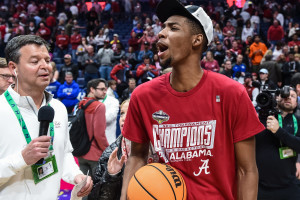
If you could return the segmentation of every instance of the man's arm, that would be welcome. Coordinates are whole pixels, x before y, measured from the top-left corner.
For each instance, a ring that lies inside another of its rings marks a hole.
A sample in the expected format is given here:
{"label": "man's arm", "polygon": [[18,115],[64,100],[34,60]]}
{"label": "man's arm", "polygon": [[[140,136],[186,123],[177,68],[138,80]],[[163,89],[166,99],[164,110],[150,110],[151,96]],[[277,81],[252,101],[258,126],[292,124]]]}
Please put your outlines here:
{"label": "man's arm", "polygon": [[126,200],[127,198],[127,190],[129,182],[131,178],[138,169],[145,165],[146,165],[149,151],[149,143],[145,144],[146,143],[139,143],[131,142],[131,153],[129,158],[126,164],[123,179],[123,183],[122,187],[121,196],[120,200]]}
{"label": "man's arm", "polygon": [[239,142],[235,143],[235,154],[237,166],[237,199],[240,200],[253,200],[257,199],[258,183],[258,172],[256,164],[255,151],[255,138],[254,136],[252,137]]}

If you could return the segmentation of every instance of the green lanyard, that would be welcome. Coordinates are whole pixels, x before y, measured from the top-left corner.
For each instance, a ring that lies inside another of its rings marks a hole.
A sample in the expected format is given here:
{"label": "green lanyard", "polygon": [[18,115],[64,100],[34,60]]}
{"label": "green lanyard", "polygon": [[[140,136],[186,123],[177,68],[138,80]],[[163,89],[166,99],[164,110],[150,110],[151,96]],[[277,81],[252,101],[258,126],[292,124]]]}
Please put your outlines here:
{"label": "green lanyard", "polygon": [[104,99],[103,98],[102,102],[103,104],[106,99],[107,97],[107,94]]}
{"label": "green lanyard", "polygon": [[[17,105],[13,99],[8,91],[6,89],[6,92],[4,94],[5,97],[10,106],[14,112],[17,118],[22,129],[22,131],[26,140],[27,144],[29,144],[32,140],[26,125],[24,120]],[[51,143],[49,149],[49,150],[53,150],[53,146],[54,130],[54,126],[52,121],[49,125],[50,127],[50,135],[52,139],[51,138]],[[49,103],[48,105],[50,106]]]}
{"label": "green lanyard", "polygon": [[[294,135],[295,137],[298,131],[298,126],[296,117],[293,115],[291,116],[293,116],[294,130]],[[282,128],[283,127],[282,122],[282,117],[279,113],[278,115],[278,119],[280,128]]]}

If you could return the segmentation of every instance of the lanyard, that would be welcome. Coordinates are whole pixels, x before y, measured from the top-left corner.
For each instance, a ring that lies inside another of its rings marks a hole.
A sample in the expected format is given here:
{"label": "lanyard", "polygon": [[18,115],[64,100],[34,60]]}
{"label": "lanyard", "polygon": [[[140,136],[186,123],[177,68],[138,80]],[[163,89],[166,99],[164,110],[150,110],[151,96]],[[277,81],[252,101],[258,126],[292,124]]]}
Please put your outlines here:
{"label": "lanyard", "polygon": [[[298,131],[298,126],[296,117],[293,115],[291,116],[293,116],[294,130],[294,135],[295,137]],[[280,128],[282,128],[283,127],[282,122],[282,117],[279,113],[278,115],[278,119]]]}
{"label": "lanyard", "polygon": [[103,104],[106,99],[107,97],[107,94],[104,99],[103,98],[102,102]]}
{"label": "lanyard", "polygon": [[[8,91],[7,90],[4,94],[5,97],[10,106],[14,112],[17,118],[22,129],[22,131],[26,140],[26,141],[28,145],[31,141],[32,140],[26,125],[24,120],[17,105],[13,99]],[[49,125],[50,127],[50,135],[52,139],[51,138],[51,143],[49,149],[49,150],[53,150],[53,146],[54,130],[54,126],[52,121]],[[49,103],[48,105],[50,106]]]}

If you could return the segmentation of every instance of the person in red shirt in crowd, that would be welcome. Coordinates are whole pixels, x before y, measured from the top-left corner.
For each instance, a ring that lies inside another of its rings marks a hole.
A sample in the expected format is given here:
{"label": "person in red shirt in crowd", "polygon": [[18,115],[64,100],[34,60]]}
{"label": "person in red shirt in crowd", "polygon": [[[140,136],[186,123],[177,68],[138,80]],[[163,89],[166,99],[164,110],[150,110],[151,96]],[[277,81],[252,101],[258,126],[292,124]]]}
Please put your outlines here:
{"label": "person in red shirt in crowd", "polygon": [[284,37],[284,31],[281,25],[280,25],[278,20],[276,19],[274,19],[273,23],[274,24],[270,26],[267,33],[267,38],[268,40],[273,46],[276,45],[277,42],[281,41]]}
{"label": "person in red shirt in crowd", "polygon": [[63,58],[65,54],[67,54],[69,42],[69,36],[65,34],[65,29],[63,28],[61,28],[61,32],[60,34],[56,36],[56,43],[58,55],[59,58]]}
{"label": "person in red shirt in crowd", "polygon": [[300,41],[298,39],[298,35],[295,33],[292,37],[292,41],[288,42],[288,46],[291,47],[296,46],[300,46]]}
{"label": "person in red shirt in crowd", "polygon": [[136,75],[139,80],[139,82],[143,83],[147,81],[152,79],[153,78],[158,76],[159,75],[159,71],[156,68],[156,66],[150,64],[150,57],[146,55],[145,55],[143,59],[145,61],[140,65],[138,67],[136,73]]}
{"label": "person in red shirt in crowd", "polygon": [[236,55],[234,56],[240,55],[238,54],[242,54],[242,49],[240,48],[238,43],[237,40],[234,40],[232,43],[232,48],[229,50]]}
{"label": "person in red shirt in crowd", "polygon": [[140,51],[139,50],[139,45],[137,36],[135,32],[131,32],[131,37],[128,41],[129,46],[130,46],[132,47],[134,52]]}
{"label": "person in red shirt in crowd", "polygon": [[215,72],[219,72],[220,68],[220,67],[217,61],[215,60],[211,51],[207,51],[206,56],[206,57],[202,59],[201,63],[201,67],[204,69],[209,70]]}
{"label": "person in red shirt in crowd", "polygon": [[44,40],[49,41],[51,34],[51,30],[47,27],[45,25],[42,21],[39,25],[39,29],[37,31],[36,35],[38,35],[44,39]]}
{"label": "person in red shirt in crowd", "polygon": [[2,19],[4,18],[0,17],[0,31],[1,39],[3,42],[6,31],[6,24],[4,22],[6,21]]}
{"label": "person in red shirt in crowd", "polygon": [[[226,25],[223,29],[223,33],[224,37],[228,37],[228,36],[230,37],[235,35],[236,34],[236,30],[234,26],[232,25],[230,21],[227,21]],[[227,34],[229,33],[228,31],[232,32],[231,33],[231,35]]]}
{"label": "person in red shirt in crowd", "polygon": [[49,12],[49,15],[46,19],[46,23],[47,27],[49,27],[52,31],[53,29],[56,25],[56,19],[53,15],[53,12]]}
{"label": "person in red shirt in crowd", "polygon": [[82,37],[80,33],[79,34],[79,29],[76,29],[76,27],[73,31],[73,35],[71,35],[70,43],[72,47],[72,58],[74,63],[77,63],[77,57],[76,52],[77,48],[81,43]]}

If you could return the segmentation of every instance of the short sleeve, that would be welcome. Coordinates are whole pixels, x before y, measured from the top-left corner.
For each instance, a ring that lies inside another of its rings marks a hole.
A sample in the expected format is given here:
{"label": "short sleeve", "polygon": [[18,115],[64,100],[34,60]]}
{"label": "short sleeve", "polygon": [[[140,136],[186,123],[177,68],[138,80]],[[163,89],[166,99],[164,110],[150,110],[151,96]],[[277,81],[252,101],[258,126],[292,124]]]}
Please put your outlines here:
{"label": "short sleeve", "polygon": [[148,138],[145,126],[141,112],[135,91],[134,91],[131,97],[128,110],[125,121],[124,126],[122,133],[123,136],[131,141],[138,143],[147,143],[149,140],[149,136]]}
{"label": "short sleeve", "polygon": [[256,112],[254,107],[245,89],[244,89],[241,94],[239,98],[237,109],[237,110],[233,112],[235,116],[233,116],[234,121],[233,122],[233,142],[235,143],[244,140],[257,134],[265,129],[265,128],[261,123],[259,120],[258,115]]}

